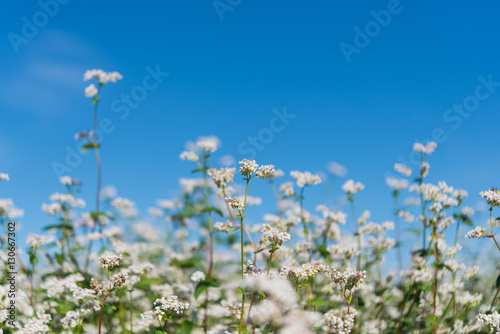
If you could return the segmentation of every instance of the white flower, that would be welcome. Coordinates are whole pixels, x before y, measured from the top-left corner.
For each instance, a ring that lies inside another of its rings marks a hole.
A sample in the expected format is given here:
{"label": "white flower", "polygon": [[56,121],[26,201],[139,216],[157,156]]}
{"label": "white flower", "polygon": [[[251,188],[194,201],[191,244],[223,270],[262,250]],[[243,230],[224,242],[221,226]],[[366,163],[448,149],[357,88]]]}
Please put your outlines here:
{"label": "white flower", "polygon": [[93,97],[97,95],[98,94],[98,90],[94,84],[90,84],[89,86],[85,88],[85,96],[88,97]]}
{"label": "white flower", "polygon": [[195,153],[191,151],[185,151],[180,154],[180,159],[183,160],[188,160],[194,162],[198,161],[199,160],[199,156]]}
{"label": "white flower", "polygon": [[295,171],[291,171],[290,174],[296,181],[297,186],[302,188],[303,187],[308,184],[313,185],[315,185],[321,183],[321,179],[318,175],[312,174],[312,173],[308,171],[304,172]]}
{"label": "white flower", "polygon": [[329,162],[327,167],[328,171],[329,172],[335,176],[340,177],[342,177],[346,175],[347,173],[347,168],[335,162]]}
{"label": "white flower", "polygon": [[415,143],[413,146],[413,150],[417,152],[422,154],[423,153],[429,155],[434,152],[435,148],[436,150],[437,145],[435,142],[431,141],[432,142],[428,142],[425,146],[423,144],[419,143]]}
{"label": "white flower", "polygon": [[350,179],[343,184],[342,188],[346,194],[350,196],[355,194],[364,189],[364,185],[363,184],[359,182],[355,182],[351,179]]}
{"label": "white flower", "polygon": [[289,233],[280,231],[279,229],[272,227],[268,224],[264,224],[262,229],[260,230],[263,234],[263,236],[260,240],[261,243],[264,243],[266,240],[275,246],[281,246],[283,242],[290,240],[291,237]]}
{"label": "white flower", "polygon": [[188,303],[184,303],[179,301],[177,296],[176,295],[172,295],[167,298],[163,297],[161,299],[157,299],[154,303],[155,309],[159,311],[173,312],[177,314],[178,315],[183,314],[183,311],[189,308],[189,304]]}
{"label": "white flower", "polygon": [[406,176],[410,176],[412,172],[410,168],[407,167],[403,164],[399,163],[395,163],[394,167],[395,171],[396,171]]}
{"label": "white flower", "polygon": [[236,168],[229,168],[223,167],[225,168],[218,169],[212,168],[208,170],[208,173],[212,178],[217,186],[217,187],[221,188],[225,188],[227,184],[228,183],[233,182],[235,172]]}
{"label": "white flower", "polygon": [[275,170],[275,166],[273,165],[263,165],[258,167],[258,171],[256,172],[256,176],[261,178],[262,179],[269,178],[273,178],[275,174],[274,175]]}
{"label": "white flower", "polygon": [[190,278],[192,282],[197,282],[205,279],[205,277],[206,277],[204,273],[200,271],[197,271],[193,273]]}
{"label": "white flower", "polygon": [[9,175],[5,173],[0,173],[0,181],[5,180],[5,181],[9,181]]}
{"label": "white flower", "polygon": [[214,226],[215,229],[220,232],[226,232],[226,233],[230,231],[233,225],[232,222],[228,221],[226,223],[218,222],[215,223]]}
{"label": "white flower", "polygon": [[112,82],[114,83],[123,78],[121,74],[115,71],[116,72],[106,72],[102,70],[98,69],[94,69],[90,70],[87,70],[84,74],[84,81],[87,81],[93,78],[94,78],[98,79],[99,83],[99,84],[103,85],[107,83],[108,82]]}
{"label": "white flower", "polygon": [[34,248],[38,248],[41,246],[54,240],[53,236],[44,236],[38,235],[31,233],[29,233],[26,243],[31,247]]}
{"label": "white flower", "polygon": [[244,204],[243,200],[235,197],[233,198],[227,197],[225,198],[227,202],[232,208],[237,210],[241,212],[244,210]]}
{"label": "white flower", "polygon": [[105,253],[107,254],[103,254],[101,257],[97,258],[101,265],[101,268],[106,269],[111,269],[120,265],[120,260],[124,257],[120,254],[118,255],[111,253]]}
{"label": "white flower", "polygon": [[485,232],[485,228],[483,228],[478,226],[473,230],[469,231],[465,236],[467,238],[471,239],[476,238],[480,238],[484,236]]}
{"label": "white flower", "polygon": [[500,206],[500,191],[497,189],[491,189],[489,190],[480,192],[480,196],[486,199],[487,202],[491,207]]}
{"label": "white flower", "polygon": [[220,141],[217,137],[213,136],[208,136],[210,137],[200,137],[196,143],[196,147],[201,148],[204,152],[208,153],[212,153],[216,151],[220,145]]}
{"label": "white flower", "polygon": [[395,191],[397,191],[405,189],[408,187],[409,183],[406,179],[398,179],[391,177],[387,176],[389,177],[386,177],[386,184]]}
{"label": "white flower", "polygon": [[244,159],[239,162],[239,163],[241,166],[239,170],[242,175],[245,176],[250,176],[257,171],[258,165],[255,160],[250,160]]}

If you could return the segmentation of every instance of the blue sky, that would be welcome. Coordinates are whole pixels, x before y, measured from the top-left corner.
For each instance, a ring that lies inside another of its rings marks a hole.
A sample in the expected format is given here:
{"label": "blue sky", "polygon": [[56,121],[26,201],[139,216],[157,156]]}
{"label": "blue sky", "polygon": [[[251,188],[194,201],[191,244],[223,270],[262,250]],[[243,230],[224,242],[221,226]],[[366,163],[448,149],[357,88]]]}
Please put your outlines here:
{"label": "blue sky", "polygon": [[[445,179],[450,185],[470,191],[469,206],[479,201],[478,192],[499,184],[500,71],[498,60],[500,53],[497,16],[500,6],[498,2],[475,2],[373,1],[362,3],[348,1],[284,2],[220,0],[215,9],[213,1],[146,1],[137,2],[61,0],[57,9],[51,5],[53,17],[39,13],[44,10],[39,2],[22,3],[10,1],[0,20],[0,69],[0,172],[10,173],[11,182],[0,184],[0,197],[8,197],[27,212],[22,220],[25,230],[38,231],[52,219],[40,211],[51,193],[63,190],[52,167],[53,162],[65,163],[66,148],[78,150],[73,134],[92,126],[92,105],[82,92],[88,83],[82,81],[84,70],[94,68],[120,72],[125,79],[106,86],[102,93],[100,117],[110,119],[114,131],[105,134],[102,148],[104,185],[116,185],[121,196],[133,199],[144,213],[157,199],[175,195],[179,177],[189,177],[190,165],[177,159],[185,143],[202,135],[216,135],[224,142],[218,157],[229,153],[239,160],[245,157],[240,146],[269,127],[277,109],[295,116],[254,156],[258,163],[271,163],[286,171],[295,170],[325,171],[328,161],[337,161],[349,169],[347,177],[365,183],[366,188],[359,196],[359,210],[371,209],[374,221],[392,219],[390,191],[384,186],[384,176],[401,157],[408,160],[413,142],[431,139],[433,132],[441,141],[431,160],[430,182]],[[112,103],[142,84],[148,66],[170,74],[122,119],[112,111]],[[95,159],[89,154],[69,174],[84,181],[83,196],[91,206],[95,186]],[[323,187],[307,189],[311,209],[322,201]],[[469,103],[470,112],[454,113],[454,104]],[[269,198],[269,189],[257,186],[253,195]],[[340,44],[358,49],[346,59]],[[361,44],[356,31],[365,31],[371,28]],[[254,222],[269,207],[255,210]],[[24,26],[35,21],[40,26],[34,31]],[[383,26],[374,23],[376,15],[384,19]],[[384,13],[391,13],[390,23]]]}

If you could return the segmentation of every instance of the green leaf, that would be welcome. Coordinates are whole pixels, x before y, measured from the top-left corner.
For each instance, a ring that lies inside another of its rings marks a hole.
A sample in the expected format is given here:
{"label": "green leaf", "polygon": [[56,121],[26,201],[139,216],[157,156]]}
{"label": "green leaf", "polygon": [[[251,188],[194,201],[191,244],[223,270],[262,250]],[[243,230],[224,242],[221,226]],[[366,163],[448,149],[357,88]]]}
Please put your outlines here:
{"label": "green leaf", "polygon": [[410,228],[412,229],[408,229],[405,231],[419,235],[421,234],[421,233],[420,229],[414,228]]}
{"label": "green leaf", "polygon": [[214,212],[220,215],[220,216],[224,216],[224,215],[220,209],[213,207],[206,207],[201,210],[201,212]]}
{"label": "green leaf", "polygon": [[244,294],[245,292],[245,290],[240,287],[238,287],[237,290],[238,294]]}
{"label": "green leaf", "polygon": [[71,231],[73,230],[73,226],[72,225],[64,224],[56,224],[54,225],[45,226],[43,229],[43,230],[56,229],[67,229]]}
{"label": "green leaf", "polygon": [[194,169],[190,172],[192,173],[201,172],[199,171],[204,171],[208,170],[208,168],[202,167]]}
{"label": "green leaf", "polygon": [[302,287],[309,287],[309,284],[305,282],[301,283],[300,283],[298,287],[300,289]]}
{"label": "green leaf", "polygon": [[309,299],[308,302],[309,305],[312,306],[317,307],[328,306],[331,304],[327,301],[322,299]]}
{"label": "green leaf", "polygon": [[197,285],[195,289],[195,293],[194,294],[196,300],[202,293],[203,293],[209,289],[207,288],[214,287],[219,287],[220,285],[221,284],[213,280],[211,281],[200,281]]}
{"label": "green leaf", "polygon": [[496,287],[497,289],[500,288],[500,274],[497,278],[496,283]]}
{"label": "green leaf", "polygon": [[265,248],[262,248],[254,252],[254,254],[257,254],[265,250]]}
{"label": "green leaf", "polygon": [[89,143],[85,145],[81,148],[82,153],[83,152],[87,151],[91,149],[95,149],[100,147],[100,144],[92,142],[90,143]]}

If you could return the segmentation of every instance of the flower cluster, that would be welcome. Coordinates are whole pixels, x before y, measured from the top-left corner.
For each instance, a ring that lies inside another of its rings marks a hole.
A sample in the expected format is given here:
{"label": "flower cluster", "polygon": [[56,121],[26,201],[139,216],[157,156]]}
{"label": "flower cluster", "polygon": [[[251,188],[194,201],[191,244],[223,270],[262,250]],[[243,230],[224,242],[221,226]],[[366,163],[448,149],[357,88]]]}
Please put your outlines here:
{"label": "flower cluster", "polygon": [[304,172],[296,171],[290,171],[290,176],[295,179],[296,179],[296,182],[297,186],[301,188],[307,185],[315,185],[321,183],[321,179],[318,175],[312,174],[312,173],[308,171]]}
{"label": "flower cluster", "polygon": [[101,267],[101,268],[110,270],[120,265],[120,260],[124,257],[120,254],[118,255],[110,253],[108,253],[103,255],[98,259],[100,263]]}

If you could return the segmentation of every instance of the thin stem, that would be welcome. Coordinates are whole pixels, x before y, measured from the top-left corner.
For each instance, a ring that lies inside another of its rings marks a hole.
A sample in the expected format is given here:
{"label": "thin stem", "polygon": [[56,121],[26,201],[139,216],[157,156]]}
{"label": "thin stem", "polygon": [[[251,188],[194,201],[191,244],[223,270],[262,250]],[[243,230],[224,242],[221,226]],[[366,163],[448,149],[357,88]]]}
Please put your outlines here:
{"label": "thin stem", "polygon": [[355,229],[357,234],[357,241],[359,253],[357,257],[357,270],[359,271],[361,267],[361,236],[358,230],[359,230],[359,224],[356,213],[354,203],[354,199],[351,194],[349,198],[349,202],[351,203],[351,208],[355,225]]}
{"label": "thin stem", "polygon": [[[213,229],[211,211],[208,211],[209,233],[210,242],[209,243],[209,266],[207,276],[207,281],[211,280],[212,271],[213,267]],[[208,184],[207,179],[207,170],[205,169],[203,174],[204,176],[205,199],[205,204],[208,209],[210,207],[209,192]]]}
{"label": "thin stem", "polygon": [[[246,180],[246,185],[244,202],[243,209],[240,213],[240,221],[241,239],[240,243],[241,251],[241,272],[242,282],[244,279],[244,215],[246,207],[246,203],[247,199],[249,183],[251,178],[250,175]],[[244,306],[245,300],[245,293],[243,293],[242,296],[242,305],[240,314],[239,333],[240,334],[241,334],[243,325]]]}
{"label": "thin stem", "polygon": [[99,332],[97,333],[101,334],[102,315],[104,306],[104,304],[107,298],[111,292],[112,291],[109,291],[101,303],[100,315],[99,322]]}
{"label": "thin stem", "polygon": [[269,272],[270,270],[271,264],[273,253],[270,253],[270,255],[268,263],[267,273],[267,277],[269,276]]}
{"label": "thin stem", "polygon": [[396,244],[397,251],[398,267],[399,271],[401,271],[403,267],[402,257],[401,242],[400,222],[399,213],[399,201],[398,199],[399,195],[398,191],[394,191],[395,214],[396,226],[395,224]]}

